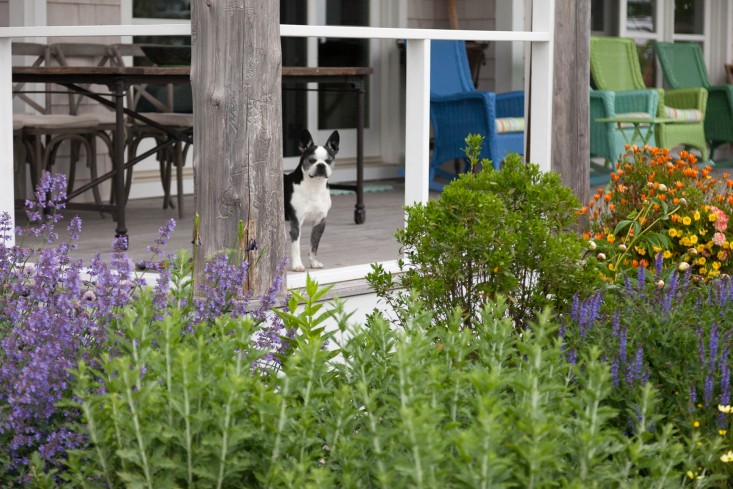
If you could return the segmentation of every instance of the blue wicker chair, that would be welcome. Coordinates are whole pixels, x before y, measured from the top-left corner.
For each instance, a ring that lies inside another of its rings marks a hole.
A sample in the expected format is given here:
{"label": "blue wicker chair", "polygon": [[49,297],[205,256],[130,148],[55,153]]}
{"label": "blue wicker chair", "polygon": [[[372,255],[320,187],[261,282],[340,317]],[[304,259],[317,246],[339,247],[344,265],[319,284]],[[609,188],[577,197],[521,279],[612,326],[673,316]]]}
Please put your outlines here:
{"label": "blue wicker chair", "polygon": [[464,157],[465,138],[470,133],[481,135],[485,137],[481,158],[489,158],[495,168],[499,168],[506,154],[511,152],[524,154],[524,92],[513,92],[502,94],[476,90],[472,81],[464,41],[431,41],[431,52],[430,113],[434,139],[433,155],[430,167],[430,189],[441,191],[444,185],[437,178],[449,180],[455,178],[456,173],[445,170],[441,167],[445,162]]}

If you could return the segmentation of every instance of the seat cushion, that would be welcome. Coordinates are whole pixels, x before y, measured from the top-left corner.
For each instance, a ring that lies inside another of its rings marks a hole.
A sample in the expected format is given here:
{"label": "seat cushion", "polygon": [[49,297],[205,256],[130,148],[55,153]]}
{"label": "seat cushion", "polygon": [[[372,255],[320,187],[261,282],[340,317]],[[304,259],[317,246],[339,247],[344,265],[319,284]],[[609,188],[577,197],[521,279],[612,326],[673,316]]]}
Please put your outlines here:
{"label": "seat cushion", "polygon": [[505,118],[496,118],[496,127],[497,133],[524,132],[525,128],[525,122],[523,117],[509,117]]}
{"label": "seat cushion", "polygon": [[676,109],[669,107],[665,107],[665,114],[667,117],[675,119],[680,121],[691,122],[700,122],[703,120],[703,116],[702,111],[695,109]]}
{"label": "seat cushion", "polygon": [[[187,113],[170,113],[148,112],[144,112],[139,114],[161,125],[171,127],[185,128],[193,126],[193,114]],[[135,121],[135,124],[145,124],[140,121]]]}
{"label": "seat cushion", "polygon": [[14,118],[23,124],[23,128],[31,130],[54,130],[77,129],[96,129],[99,123],[97,118],[92,115],[43,114],[14,114]]}

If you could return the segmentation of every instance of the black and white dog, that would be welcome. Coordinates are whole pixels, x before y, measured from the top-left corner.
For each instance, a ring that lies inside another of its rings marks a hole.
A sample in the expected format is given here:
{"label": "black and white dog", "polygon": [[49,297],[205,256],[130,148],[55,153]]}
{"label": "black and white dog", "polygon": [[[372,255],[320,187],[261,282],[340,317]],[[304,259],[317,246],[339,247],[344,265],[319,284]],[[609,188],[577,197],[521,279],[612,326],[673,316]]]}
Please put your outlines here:
{"label": "black and white dog", "polygon": [[339,132],[334,131],[323,146],[315,145],[310,132],[305,128],[300,136],[299,147],[301,155],[298,167],[291,173],[284,176],[285,220],[290,222],[291,256],[292,271],[305,271],[300,252],[300,237],[303,224],[307,221],[313,221],[313,228],[311,233],[309,259],[311,268],[322,268],[323,264],[316,259],[319,243],[325,228],[326,218],[331,206],[331,199],[327,181],[331,175],[335,157],[339,148]]}

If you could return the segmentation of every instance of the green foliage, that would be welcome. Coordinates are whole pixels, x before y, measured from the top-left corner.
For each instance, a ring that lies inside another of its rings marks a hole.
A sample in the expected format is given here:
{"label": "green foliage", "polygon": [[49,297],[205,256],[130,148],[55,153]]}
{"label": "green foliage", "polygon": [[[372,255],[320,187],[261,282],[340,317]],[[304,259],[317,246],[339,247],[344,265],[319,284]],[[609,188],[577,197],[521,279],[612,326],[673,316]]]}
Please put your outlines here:
{"label": "green foliage", "polygon": [[[301,296],[307,307],[282,314],[287,326],[306,325],[311,333],[296,336],[291,354],[283,358],[282,369],[276,376],[257,366],[262,359],[253,345],[254,326],[247,320],[218,319],[209,331],[183,335],[181,318],[175,315],[156,322],[141,321],[154,313],[151,301],[144,294],[111,331],[119,332],[110,344],[119,354],[105,357],[99,370],[80,363],[75,391],[85,422],[77,428],[89,436],[89,448],[71,453],[65,478],[69,487],[287,487],[291,488],[368,487],[674,487],[684,480],[689,455],[672,430],[656,417],[652,389],[636,393],[644,402],[609,408],[610,374],[594,349],[571,366],[546,313],[517,336],[505,302],[487,302],[464,329],[466,318],[452,314],[439,343],[430,338],[434,320],[422,304],[409,302],[410,317],[402,328],[393,328],[384,318],[374,314],[365,325],[350,325],[345,315],[313,307],[320,293],[312,282]],[[616,426],[633,411],[636,417],[631,436]],[[326,316],[335,317],[337,329],[322,328]]]}
{"label": "green foliage", "polygon": [[260,361],[263,353],[252,346],[253,322],[248,318],[220,318],[208,329],[198,328],[191,334],[184,333],[188,323],[174,310],[171,315],[159,321],[150,321],[156,309],[145,293],[110,329],[110,349],[116,353],[103,355],[99,369],[81,362],[76,372],[75,396],[80,399],[79,408],[83,415],[85,425],[78,427],[89,437],[90,447],[70,453],[67,476],[71,485],[96,487],[90,480],[109,487],[140,487],[157,488],[202,485],[208,487],[234,487],[238,484],[251,484],[257,471],[261,469],[261,461],[247,456],[250,447],[259,445],[265,434],[255,429],[240,429],[259,416],[258,408],[270,395],[265,388],[267,384],[252,372],[252,365]]}
{"label": "green foliage", "polygon": [[[500,171],[493,170],[487,163],[479,173],[468,173],[447,185],[437,201],[408,206],[406,227],[395,234],[404,251],[404,261],[400,262],[400,280],[395,280],[377,265],[367,279],[380,297],[387,300],[402,317],[408,292],[393,290],[402,287],[413,291],[434,310],[437,323],[444,322],[457,307],[466,318],[474,317],[486,302],[501,294],[508,299],[508,312],[518,326],[525,327],[548,304],[560,312],[577,290],[587,290],[596,279],[595,259],[582,260],[586,242],[571,229],[577,222],[575,212],[580,205],[571,190],[564,186],[556,172],[542,173],[536,165],[524,163],[518,154],[508,155]],[[468,136],[466,152],[474,164],[477,157],[476,146],[482,139]]]}

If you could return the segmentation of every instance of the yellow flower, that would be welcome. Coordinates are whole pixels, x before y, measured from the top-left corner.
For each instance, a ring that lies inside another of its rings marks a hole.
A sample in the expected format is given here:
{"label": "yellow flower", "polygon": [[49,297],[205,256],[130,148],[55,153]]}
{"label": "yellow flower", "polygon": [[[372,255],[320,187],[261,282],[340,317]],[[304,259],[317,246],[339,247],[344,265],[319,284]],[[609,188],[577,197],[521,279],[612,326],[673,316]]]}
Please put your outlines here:
{"label": "yellow flower", "polygon": [[703,267],[699,269],[698,273],[701,275],[706,275],[708,272],[709,271],[705,268]]}
{"label": "yellow flower", "polygon": [[697,263],[700,265],[704,265],[706,263],[706,259],[703,255],[702,257],[698,258]]}
{"label": "yellow flower", "polygon": [[720,458],[721,461],[725,463],[733,462],[733,450],[729,450],[728,452],[723,454]]}
{"label": "yellow flower", "polygon": [[690,241],[688,237],[683,237],[679,242],[681,245],[687,247],[691,245]]}
{"label": "yellow flower", "polygon": [[611,244],[613,244],[615,240],[615,235],[611,234],[608,234],[606,240]]}
{"label": "yellow flower", "polygon": [[721,436],[725,436],[727,434],[727,430],[723,429],[719,429],[719,435]]}
{"label": "yellow flower", "polygon": [[705,246],[703,244],[699,244],[696,248],[696,250],[698,253],[702,253],[705,249]]}
{"label": "yellow flower", "polygon": [[609,263],[608,266],[608,268],[610,271],[614,271],[614,267],[613,263]]}
{"label": "yellow flower", "polygon": [[718,270],[720,269],[721,265],[719,262],[715,261],[712,264],[712,268],[717,271]]}
{"label": "yellow flower", "polygon": [[717,253],[716,257],[721,261],[725,259],[725,251],[721,250]]}
{"label": "yellow flower", "polygon": [[702,236],[706,235],[708,231],[707,230],[707,229],[702,228],[699,232]]}
{"label": "yellow flower", "polygon": [[690,480],[695,478],[695,474],[691,471],[689,469],[686,473],[686,474]]}
{"label": "yellow flower", "polygon": [[663,253],[663,256],[665,259],[669,259],[672,255],[671,251],[667,250],[666,249]]}
{"label": "yellow flower", "polygon": [[690,239],[690,243],[694,245],[695,244],[698,242],[698,238],[697,235],[692,235],[688,238]]}
{"label": "yellow flower", "polygon": [[673,228],[670,228],[668,231],[669,236],[672,237],[676,237],[677,235],[677,230]]}
{"label": "yellow flower", "polygon": [[646,249],[644,248],[639,247],[635,247],[635,251],[640,255],[644,256],[646,253]]}
{"label": "yellow flower", "polygon": [[708,216],[708,220],[711,222],[715,222],[717,219],[717,214],[713,213],[710,213]]}
{"label": "yellow flower", "polygon": [[700,219],[700,212],[696,210],[693,216],[695,221],[701,220]]}
{"label": "yellow flower", "polygon": [[725,405],[719,404],[718,406],[718,410],[723,413],[728,414],[729,414],[733,413],[733,406],[729,405]]}
{"label": "yellow flower", "polygon": [[689,216],[685,216],[682,221],[684,225],[689,226],[691,224],[691,220]]}

